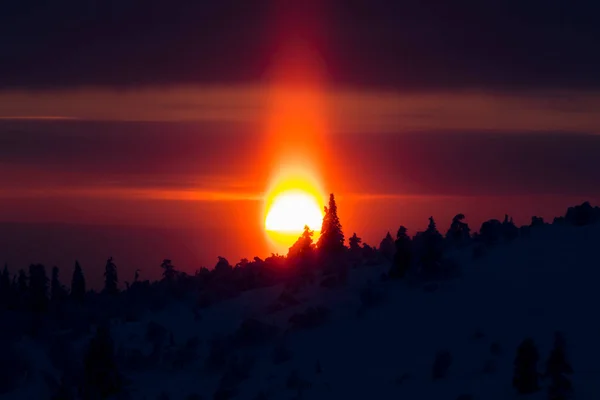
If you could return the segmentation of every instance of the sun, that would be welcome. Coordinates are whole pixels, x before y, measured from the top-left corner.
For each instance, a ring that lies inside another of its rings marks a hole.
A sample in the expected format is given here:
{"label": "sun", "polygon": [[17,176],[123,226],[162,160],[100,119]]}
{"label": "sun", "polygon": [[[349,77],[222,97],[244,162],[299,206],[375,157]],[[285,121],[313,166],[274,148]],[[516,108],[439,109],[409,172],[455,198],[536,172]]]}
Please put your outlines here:
{"label": "sun", "polygon": [[265,231],[286,234],[300,234],[306,225],[312,230],[318,231],[320,229],[323,217],[323,213],[317,199],[310,193],[298,189],[296,190],[287,190],[275,196],[267,212],[265,220]]}

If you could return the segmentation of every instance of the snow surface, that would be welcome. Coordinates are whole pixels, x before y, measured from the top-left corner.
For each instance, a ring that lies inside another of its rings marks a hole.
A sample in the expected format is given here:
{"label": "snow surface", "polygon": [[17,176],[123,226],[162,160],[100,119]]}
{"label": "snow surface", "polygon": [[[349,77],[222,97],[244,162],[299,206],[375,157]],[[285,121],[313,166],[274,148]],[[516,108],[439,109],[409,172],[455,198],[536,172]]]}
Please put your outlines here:
{"label": "snow surface", "polygon": [[[482,258],[472,259],[472,246],[448,254],[459,262],[463,273],[461,277],[443,282],[433,292],[402,281],[381,281],[380,276],[390,265],[366,266],[351,270],[346,286],[332,289],[310,286],[295,294],[302,304],[274,313],[265,310],[283,291],[283,285],[250,291],[200,311],[200,318],[196,319],[190,303],[176,303],[156,313],[144,315],[140,321],[115,325],[111,332],[119,348],[126,349],[139,348],[147,355],[153,348],[144,338],[148,321],[155,321],[172,331],[176,349],[192,337],[199,338],[198,358],[181,369],[175,369],[164,361],[148,371],[122,371],[132,382],[129,388],[132,399],[155,399],[164,392],[172,399],[185,399],[192,392],[210,400],[218,386],[223,372],[210,372],[205,365],[211,337],[233,333],[245,318],[254,318],[287,331],[289,317],[311,305],[324,305],[331,310],[330,319],[321,326],[307,330],[290,332],[259,346],[234,351],[239,355],[256,357],[248,377],[239,384],[236,399],[255,399],[261,391],[270,399],[454,399],[463,394],[471,394],[474,399],[499,400],[526,398],[534,400],[546,398],[545,389],[531,396],[518,396],[511,385],[516,347],[527,336],[533,337],[541,355],[540,370],[550,351],[555,329],[565,332],[569,360],[574,370],[571,378],[577,399],[600,399],[600,366],[596,359],[600,353],[600,325],[596,323],[595,311],[600,298],[598,289],[600,225],[576,227],[552,225],[532,228],[531,236],[491,247]],[[435,353],[447,349],[453,358],[446,377],[433,381],[431,374]],[[383,303],[369,309],[361,305],[360,292],[369,283],[384,294]],[[37,392],[44,379],[38,377],[5,398],[42,398]],[[276,366],[271,357],[274,347],[283,343],[292,353],[291,359]],[[307,385],[306,390],[289,389],[285,385],[293,370]],[[40,369],[50,370],[47,359],[36,362]],[[490,345],[499,344],[500,354],[491,354]],[[322,366],[322,373],[316,374],[317,361]]]}

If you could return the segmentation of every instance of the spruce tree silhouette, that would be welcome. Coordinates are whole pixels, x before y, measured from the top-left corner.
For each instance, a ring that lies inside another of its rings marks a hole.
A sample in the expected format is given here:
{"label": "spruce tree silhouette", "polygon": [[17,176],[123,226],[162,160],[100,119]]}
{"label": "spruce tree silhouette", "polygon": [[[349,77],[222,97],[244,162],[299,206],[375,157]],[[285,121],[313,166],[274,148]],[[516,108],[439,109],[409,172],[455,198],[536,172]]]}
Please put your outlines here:
{"label": "spruce tree silhouette", "polygon": [[27,294],[28,290],[28,278],[26,273],[24,269],[20,269],[18,273],[17,286],[17,290],[18,294],[21,299],[24,299]]}
{"label": "spruce tree silhouette", "polygon": [[4,268],[0,277],[0,307],[8,307],[10,302],[11,296],[11,287],[10,274],[8,270],[8,265],[5,264]]}
{"label": "spruce tree silhouette", "polygon": [[170,259],[164,259],[162,263],[161,262],[161,267],[163,270],[163,277],[166,281],[173,282],[177,274],[177,272]]}
{"label": "spruce tree silhouette", "polygon": [[114,353],[114,344],[108,326],[104,324],[97,329],[95,337],[91,339],[84,358],[84,377],[82,391],[82,397],[87,400],[106,399],[120,393],[123,388],[123,380],[117,369]]}
{"label": "spruce tree silhouette", "polygon": [[80,265],[77,260],[75,263],[75,268],[72,276],[71,285],[71,298],[78,302],[83,302],[85,298],[86,289],[86,285],[84,276]]}
{"label": "spruce tree silhouette", "polygon": [[572,389],[572,384],[566,375],[571,375],[573,371],[567,360],[566,353],[566,341],[561,332],[555,332],[554,346],[546,363],[546,370],[544,375],[550,379],[550,384],[548,388],[548,400],[566,400],[571,397]]}
{"label": "spruce tree silhouette", "polygon": [[354,232],[352,236],[353,237],[350,237],[348,241],[351,252],[360,254],[361,250],[362,250],[361,247],[362,239]]}
{"label": "spruce tree silhouette", "polygon": [[470,237],[470,229],[467,223],[463,222],[465,219],[465,214],[458,214],[453,218],[449,229],[446,234],[446,238],[451,241],[454,245],[459,245],[467,241]]}
{"label": "spruce tree silhouette", "polygon": [[305,224],[304,229],[302,234],[293,245],[289,248],[287,257],[291,259],[305,259],[311,255],[314,247],[313,240],[314,231],[310,230],[310,228]]}
{"label": "spruce tree silhouette", "polygon": [[394,243],[395,247],[394,262],[389,274],[390,278],[403,278],[409,269],[412,261],[412,243],[410,238],[407,234],[407,228],[401,225],[397,233],[397,237]]}
{"label": "spruce tree silhouette", "polygon": [[426,274],[432,274],[436,272],[440,264],[443,253],[443,238],[437,229],[436,224],[433,217],[429,217],[429,224],[427,229],[422,235],[422,245],[421,262],[423,269]]}
{"label": "spruce tree silhouette", "polygon": [[331,193],[329,199],[328,207],[324,209],[325,213],[322,224],[321,233],[317,243],[317,248],[319,249],[319,253],[325,256],[339,255],[344,252],[345,248],[344,243],[344,236],[339,218],[337,212],[337,207],[333,193]]}
{"label": "spruce tree silhouette", "polygon": [[104,274],[105,278],[105,285],[104,289],[105,293],[110,294],[116,294],[119,292],[118,288],[118,284],[117,267],[113,261],[113,257],[110,257],[107,261]]}
{"label": "spruce tree silhouette", "polygon": [[539,375],[537,371],[537,364],[539,360],[539,354],[532,338],[526,338],[518,347],[516,357],[514,361],[514,366],[513,387],[521,394],[532,394],[540,389],[538,381]]}
{"label": "spruce tree silhouette", "polygon": [[394,240],[392,236],[388,230],[385,237],[381,241],[379,247],[380,252],[382,253],[385,258],[391,261],[393,260],[394,255],[395,251],[395,247]]}
{"label": "spruce tree silhouette", "polygon": [[29,301],[31,309],[34,313],[41,313],[47,311],[48,299],[48,279],[46,274],[45,267],[41,264],[31,264],[29,268]]}
{"label": "spruce tree silhouette", "polygon": [[53,302],[62,301],[66,297],[67,293],[65,287],[60,283],[59,274],[59,268],[55,265],[52,270],[51,286],[50,293],[51,293],[50,297]]}

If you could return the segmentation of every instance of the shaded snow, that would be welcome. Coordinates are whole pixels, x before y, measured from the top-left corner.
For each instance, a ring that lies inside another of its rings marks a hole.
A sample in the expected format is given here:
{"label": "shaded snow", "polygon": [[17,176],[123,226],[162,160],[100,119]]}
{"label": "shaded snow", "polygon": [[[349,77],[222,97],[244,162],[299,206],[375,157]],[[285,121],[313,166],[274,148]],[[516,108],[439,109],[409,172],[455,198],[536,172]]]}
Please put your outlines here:
{"label": "shaded snow", "polygon": [[[511,385],[516,346],[527,336],[533,337],[544,362],[549,353],[555,329],[562,330],[567,337],[569,359],[575,371],[571,379],[579,399],[600,399],[600,369],[594,355],[600,354],[600,328],[594,322],[594,310],[600,299],[598,290],[600,225],[577,228],[566,226],[544,226],[532,229],[532,236],[492,247],[481,259],[473,260],[471,247],[451,253],[461,264],[463,277],[440,283],[437,290],[429,292],[401,281],[381,282],[379,278],[390,266],[363,267],[351,271],[347,286],[333,289],[310,286],[295,295],[302,304],[271,314],[265,310],[283,290],[283,285],[251,291],[200,311],[201,318],[196,320],[190,304],[177,303],[157,313],[145,315],[141,321],[114,326],[112,334],[119,346],[126,348],[139,348],[146,354],[152,349],[144,339],[147,323],[152,320],[172,331],[176,346],[182,346],[191,337],[199,337],[198,359],[180,370],[170,369],[165,362],[148,371],[123,371],[133,381],[130,388],[133,399],[154,399],[163,391],[173,399],[184,399],[189,393],[199,393],[206,399],[212,398],[223,373],[208,371],[205,365],[210,339],[216,335],[233,333],[245,318],[254,318],[279,327],[283,333],[289,328],[288,319],[293,313],[303,311],[310,305],[324,305],[331,310],[330,320],[321,326],[310,330],[290,332],[268,344],[235,351],[241,356],[252,356],[257,358],[246,379],[240,383],[237,399],[253,399],[261,390],[271,399],[292,399],[299,390],[288,389],[285,384],[293,370],[311,386],[302,392],[302,399],[356,398],[389,399],[455,399],[462,394],[472,394],[475,399],[497,400],[518,399]],[[445,378],[432,381],[432,367],[436,353],[441,350],[450,351],[453,360]],[[362,308],[359,293],[368,283],[386,295],[383,303],[373,308]],[[284,342],[293,355],[289,361],[276,365],[271,358],[273,347]],[[501,354],[493,354],[489,346],[499,344]],[[545,399],[545,390],[527,398]],[[316,374],[317,360],[322,368],[322,373]],[[495,371],[484,373],[485,365]]]}

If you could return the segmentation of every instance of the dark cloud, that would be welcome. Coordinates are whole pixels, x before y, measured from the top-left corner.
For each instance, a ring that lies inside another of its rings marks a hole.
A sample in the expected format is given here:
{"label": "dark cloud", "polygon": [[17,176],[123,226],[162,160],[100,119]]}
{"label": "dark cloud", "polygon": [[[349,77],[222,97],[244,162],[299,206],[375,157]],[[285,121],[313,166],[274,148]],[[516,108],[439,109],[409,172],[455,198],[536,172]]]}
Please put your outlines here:
{"label": "dark cloud", "polygon": [[[116,1],[70,0],[58,2],[11,0],[2,3],[0,11],[0,87],[37,87],[91,84],[123,86],[145,84],[249,82],[264,79],[277,52],[294,36],[303,40],[320,54],[332,83],[414,89],[467,86],[507,88],[516,87],[597,87],[600,83],[600,52],[594,51],[600,41],[600,27],[596,20],[600,6],[592,0],[574,2],[562,1],[371,1],[294,2],[226,0],[220,1]],[[284,4],[295,4],[293,10],[286,10]]]}
{"label": "dark cloud", "polygon": [[[262,192],[273,167],[265,156],[262,143],[252,128],[213,126],[209,124],[161,123],[41,122],[21,123],[20,129],[4,121],[0,126],[0,158],[2,165],[0,184],[5,187],[118,185],[127,188],[160,188],[169,189],[202,188],[209,190],[236,190]],[[525,194],[600,195],[600,158],[600,136],[572,133],[458,132],[416,133],[398,134],[337,134],[329,136],[323,175],[325,187],[336,192],[369,194],[496,195]]]}

